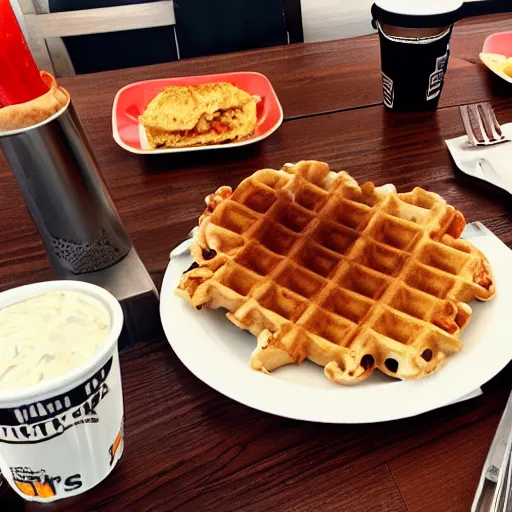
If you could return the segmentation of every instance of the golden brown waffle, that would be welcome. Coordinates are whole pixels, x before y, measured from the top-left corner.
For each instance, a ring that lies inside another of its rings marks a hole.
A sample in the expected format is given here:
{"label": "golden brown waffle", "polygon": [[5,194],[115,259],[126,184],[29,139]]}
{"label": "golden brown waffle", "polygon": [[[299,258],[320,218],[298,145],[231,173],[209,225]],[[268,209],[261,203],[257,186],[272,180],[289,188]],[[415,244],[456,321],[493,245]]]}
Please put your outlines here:
{"label": "golden brown waffle", "polygon": [[208,206],[201,219],[199,232],[191,252],[197,264],[183,275],[177,293],[186,298],[196,307],[223,308],[228,310],[227,316],[233,323],[257,336],[258,343],[250,362],[252,368],[268,372],[289,363],[300,363],[307,358],[324,367],[329,380],[344,384],[358,383],[365,379],[377,368],[388,375],[404,379],[419,379],[438,369],[447,356],[462,349],[458,336],[471,317],[471,309],[466,303],[474,299],[489,300],[495,290],[488,261],[472,244],[458,239],[465,225],[464,216],[435,194],[416,187],[412,192],[398,194],[392,185],[376,188],[371,182],[360,186],[345,172],[333,173],[325,162],[303,161],[279,170],[260,170],[242,182],[232,194],[230,187],[223,187],[207,199]]}

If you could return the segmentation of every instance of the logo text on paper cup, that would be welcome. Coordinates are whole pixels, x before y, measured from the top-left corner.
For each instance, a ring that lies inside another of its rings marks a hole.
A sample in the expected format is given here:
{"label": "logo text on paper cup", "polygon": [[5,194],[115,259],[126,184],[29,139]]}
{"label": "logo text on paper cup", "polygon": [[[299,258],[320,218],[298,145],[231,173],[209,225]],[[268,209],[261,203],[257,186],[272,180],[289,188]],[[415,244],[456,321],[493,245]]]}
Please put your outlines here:
{"label": "logo text on paper cup", "polygon": [[44,470],[34,471],[29,468],[23,467],[13,467],[11,470],[16,487],[24,494],[28,496],[35,496],[45,498],[49,498],[55,496],[56,492],[53,478],[49,477]]}
{"label": "logo text on paper cup", "polygon": [[110,462],[110,466],[114,463],[117,453],[124,442],[124,416],[121,420],[121,424],[120,429],[113,443],[109,448]]}
{"label": "logo text on paper cup", "polygon": [[99,419],[95,409],[109,391],[106,381],[112,366],[112,357],[103,367],[90,378],[75,388],[63,394],[51,398],[14,408],[0,409],[0,442],[27,444],[43,442],[58,436],[70,428],[83,423],[97,423]]}
{"label": "logo text on paper cup", "polygon": [[[57,495],[56,484],[59,484],[63,479],[59,476],[49,476],[44,469],[35,471],[27,467],[10,467],[14,483],[21,493],[28,496],[43,498],[52,498]],[[83,486],[80,474],[75,474],[64,479],[64,491],[68,492],[78,489]]]}
{"label": "logo text on paper cup", "polygon": [[392,79],[383,72],[381,72],[382,78],[382,83],[383,99],[384,103],[387,107],[392,108],[394,103],[394,84]]}
{"label": "logo text on paper cup", "polygon": [[427,93],[427,101],[436,98],[440,94],[443,81],[444,75],[449,53],[449,45],[447,51],[443,56],[436,58],[436,65],[435,70],[429,77],[429,81]]}

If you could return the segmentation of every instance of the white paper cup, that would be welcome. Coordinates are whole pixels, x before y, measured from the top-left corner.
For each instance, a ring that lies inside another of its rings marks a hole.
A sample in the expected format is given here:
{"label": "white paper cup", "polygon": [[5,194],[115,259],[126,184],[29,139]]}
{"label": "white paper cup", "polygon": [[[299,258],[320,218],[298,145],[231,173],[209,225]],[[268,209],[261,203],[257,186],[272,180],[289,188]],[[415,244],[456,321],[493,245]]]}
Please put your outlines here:
{"label": "white paper cup", "polygon": [[49,502],[80,494],[92,488],[108,476],[121,456],[124,447],[123,432],[123,400],[117,343],[123,324],[123,313],[119,303],[108,291],[89,283],[74,281],[51,281],[24,286],[0,293],[0,309],[21,301],[56,290],[81,292],[97,299],[104,305],[111,317],[111,328],[108,338],[91,358],[63,375],[26,388],[0,391],[0,468],[3,475],[16,492],[28,501]]}

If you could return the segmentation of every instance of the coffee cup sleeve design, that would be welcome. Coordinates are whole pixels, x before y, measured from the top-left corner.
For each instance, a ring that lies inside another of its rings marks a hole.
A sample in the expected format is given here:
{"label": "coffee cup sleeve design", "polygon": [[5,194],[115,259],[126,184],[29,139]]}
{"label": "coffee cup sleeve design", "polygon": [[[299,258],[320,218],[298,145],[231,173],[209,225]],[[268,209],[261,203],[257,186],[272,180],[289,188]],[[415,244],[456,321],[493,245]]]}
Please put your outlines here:
{"label": "coffee cup sleeve design", "polygon": [[434,72],[430,75],[429,80],[427,94],[427,101],[433,100],[440,95],[443,83],[448,61],[449,55],[449,44],[446,52],[443,56],[436,58],[436,64]]}
{"label": "coffee cup sleeve design", "polygon": [[121,453],[120,448],[121,446],[121,451],[124,445],[124,418],[122,419],[120,429],[113,443],[109,449],[110,461],[110,466],[114,463],[117,453]]}
{"label": "coffee cup sleeve design", "polygon": [[11,469],[14,482],[16,486],[23,495],[27,496],[45,498],[56,497],[56,492],[53,479],[46,474],[45,470],[34,471],[29,468],[19,467],[15,467]]}
{"label": "coffee cup sleeve design", "polygon": [[15,407],[0,407],[0,469],[13,489],[26,500],[45,503],[80,494],[94,487],[110,473],[123,455],[124,442],[122,391],[117,350],[98,370],[67,392],[44,396],[40,400],[23,402]]}
{"label": "coffee cup sleeve design", "polygon": [[97,423],[99,419],[95,409],[109,392],[109,388],[106,382],[112,367],[112,357],[106,364],[91,377],[72,390],[47,400],[42,400],[19,407],[6,409],[0,409],[0,442],[18,444],[29,444],[43,442],[59,436],[69,429],[83,423]]}
{"label": "coffee cup sleeve design", "polygon": [[384,103],[388,108],[392,108],[394,103],[394,87],[393,80],[389,77],[383,72],[381,72],[382,78],[382,83],[383,99]]}

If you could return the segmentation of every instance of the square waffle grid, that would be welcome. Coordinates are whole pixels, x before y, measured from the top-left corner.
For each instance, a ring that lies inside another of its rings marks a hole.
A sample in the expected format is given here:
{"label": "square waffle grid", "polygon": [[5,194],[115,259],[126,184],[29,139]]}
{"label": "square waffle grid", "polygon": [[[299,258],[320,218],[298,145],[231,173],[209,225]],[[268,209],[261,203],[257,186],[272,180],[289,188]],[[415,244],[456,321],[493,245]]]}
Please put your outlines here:
{"label": "square waffle grid", "polygon": [[[412,201],[409,194],[390,195],[383,200],[367,205],[368,198],[341,180],[310,181],[307,173],[295,170],[291,178],[276,171],[263,182],[257,173],[215,209],[211,221],[220,236],[227,244],[225,252],[231,256],[216,272],[215,281],[235,292],[237,297],[228,315],[237,325],[248,328],[257,336],[263,328],[281,332],[280,344],[294,361],[301,362],[306,356],[323,366],[332,360],[329,344],[355,351],[361,359],[358,364],[373,366],[375,349],[389,356],[377,366],[386,373],[395,375],[399,360],[420,355],[429,362],[438,350],[446,354],[460,350],[461,343],[452,333],[453,327],[436,323],[435,316],[449,305],[445,299],[459,300],[460,291],[474,289],[477,285],[460,277],[461,270],[471,262],[471,255],[462,250],[447,246],[439,241],[448,227],[444,221],[445,208],[435,208],[439,198],[424,191]],[[254,309],[254,300],[261,306]]]}

